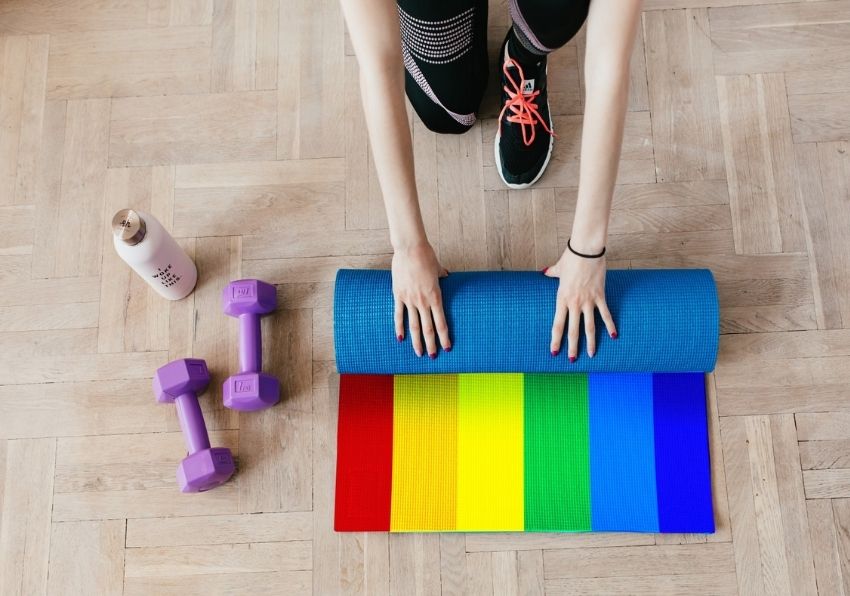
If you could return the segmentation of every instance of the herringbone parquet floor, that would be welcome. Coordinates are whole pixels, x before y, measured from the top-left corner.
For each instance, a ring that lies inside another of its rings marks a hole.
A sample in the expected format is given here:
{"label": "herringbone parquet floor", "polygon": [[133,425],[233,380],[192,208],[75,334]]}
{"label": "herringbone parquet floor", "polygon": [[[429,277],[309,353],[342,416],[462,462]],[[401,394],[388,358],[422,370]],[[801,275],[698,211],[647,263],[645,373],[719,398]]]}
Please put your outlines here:
{"label": "herringbone parquet floor", "polygon": [[[632,66],[632,90],[609,246],[612,267],[703,266],[712,268],[720,285],[723,333],[719,363],[710,380],[711,439],[718,532],[714,535],[337,535],[331,530],[336,426],[331,306],[333,274],[338,267],[387,267],[391,256],[386,224],[361,114],[355,62],[336,0],[0,0],[0,586],[1,594],[465,594],[850,594],[850,1],[647,0]],[[493,164],[495,94],[491,92],[481,125],[464,136],[437,137],[411,116],[419,187],[428,233],[449,270],[544,267],[562,251],[575,199],[581,126],[583,41],[581,36],[550,59],[550,86],[558,138],[553,163],[534,191],[512,192],[502,188]],[[282,308],[264,325],[267,368],[283,380],[285,402],[262,414],[238,415],[222,407],[219,388],[201,398],[213,441],[238,453],[239,474],[226,486],[195,497],[178,494],[172,474],[184,450],[174,410],[154,403],[149,381],[156,367],[177,356],[205,357],[215,375],[214,388],[236,368],[236,325],[219,311],[219,289],[238,276],[256,276],[277,284]],[[201,278],[194,295],[172,305],[154,296],[114,255],[107,226],[113,212],[127,205],[155,213],[196,260]],[[491,7],[491,38],[497,44],[508,25],[507,11],[500,0]]]}

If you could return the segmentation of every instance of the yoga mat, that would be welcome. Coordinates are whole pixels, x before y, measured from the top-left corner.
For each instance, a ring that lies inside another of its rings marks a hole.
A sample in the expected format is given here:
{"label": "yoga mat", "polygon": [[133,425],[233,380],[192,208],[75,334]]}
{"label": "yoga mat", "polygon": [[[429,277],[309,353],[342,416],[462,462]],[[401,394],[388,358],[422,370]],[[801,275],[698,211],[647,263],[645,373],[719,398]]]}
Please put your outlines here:
{"label": "yoga mat", "polygon": [[591,360],[581,348],[577,362],[570,364],[564,352],[557,359],[550,355],[550,338],[558,281],[536,272],[457,272],[439,280],[452,340],[452,352],[439,352],[437,359],[415,357],[408,339],[399,343],[395,335],[390,271],[377,270],[341,270],[337,273],[334,304],[334,335],[337,367],[340,373],[397,374],[484,372],[550,373],[567,372],[706,372],[714,369],[719,336],[719,311],[716,287],[710,270],[611,270],[606,277],[606,301],[617,325],[619,339],[610,339],[597,312],[597,354]]}
{"label": "yoga mat", "polygon": [[535,272],[456,272],[440,281],[454,349],[433,359],[413,355],[409,340],[396,342],[390,272],[342,270],[337,275],[334,308],[335,349],[340,381],[335,527],[339,531],[567,531],[713,532],[704,373],[715,366],[719,333],[719,312],[714,279],[708,270],[646,270],[608,271],[605,296],[618,327],[619,339],[609,339],[597,314],[597,356],[590,359],[582,346],[576,363],[549,354],[549,340],[558,281]]}
{"label": "yoga mat", "polygon": [[581,531],[714,532],[703,373],[586,373],[563,374],[471,373],[442,375],[341,375],[335,525],[336,531],[519,531],[576,532]]}

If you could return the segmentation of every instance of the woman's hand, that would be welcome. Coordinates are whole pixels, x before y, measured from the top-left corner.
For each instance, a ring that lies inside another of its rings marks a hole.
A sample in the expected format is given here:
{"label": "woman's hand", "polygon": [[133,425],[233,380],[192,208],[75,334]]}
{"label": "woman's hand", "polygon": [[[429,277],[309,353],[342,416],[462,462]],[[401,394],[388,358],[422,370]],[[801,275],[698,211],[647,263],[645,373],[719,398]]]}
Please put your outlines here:
{"label": "woman's hand", "polygon": [[392,262],[392,277],[395,306],[394,316],[396,336],[399,342],[404,339],[404,311],[407,310],[408,323],[414,351],[419,356],[423,356],[423,337],[430,358],[437,358],[437,336],[444,351],[451,351],[448,326],[445,318],[438,278],[449,274],[439,263],[432,247],[429,243],[425,242],[408,248],[396,249]]}
{"label": "woman's hand", "polygon": [[595,258],[586,258],[578,256],[566,250],[558,262],[544,271],[546,276],[560,278],[554,319],[551,335],[551,352],[554,357],[559,353],[565,326],[568,325],[568,355],[570,362],[574,362],[578,355],[578,346],[580,331],[580,317],[584,316],[584,327],[587,340],[587,352],[590,357],[595,356],[596,346],[594,310],[598,308],[609,334],[613,338],[617,337],[616,327],[605,300],[605,286],[606,264],[605,257]]}

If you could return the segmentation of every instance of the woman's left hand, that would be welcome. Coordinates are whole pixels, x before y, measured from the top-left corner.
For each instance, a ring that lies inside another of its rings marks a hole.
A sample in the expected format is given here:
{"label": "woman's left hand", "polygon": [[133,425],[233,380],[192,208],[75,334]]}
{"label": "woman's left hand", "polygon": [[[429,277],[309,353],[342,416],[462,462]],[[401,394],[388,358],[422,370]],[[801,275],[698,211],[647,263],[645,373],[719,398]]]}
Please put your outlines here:
{"label": "woman's left hand", "polygon": [[596,351],[595,322],[594,311],[598,308],[610,336],[616,339],[617,333],[613,319],[606,303],[605,295],[606,262],[604,256],[599,258],[586,258],[578,256],[567,249],[557,263],[543,271],[546,276],[560,278],[556,307],[552,329],[550,350],[553,356],[557,356],[560,350],[565,328],[567,325],[568,349],[569,362],[574,362],[578,355],[578,347],[580,332],[580,318],[584,316],[584,328],[587,341],[587,352],[590,357],[594,356]]}

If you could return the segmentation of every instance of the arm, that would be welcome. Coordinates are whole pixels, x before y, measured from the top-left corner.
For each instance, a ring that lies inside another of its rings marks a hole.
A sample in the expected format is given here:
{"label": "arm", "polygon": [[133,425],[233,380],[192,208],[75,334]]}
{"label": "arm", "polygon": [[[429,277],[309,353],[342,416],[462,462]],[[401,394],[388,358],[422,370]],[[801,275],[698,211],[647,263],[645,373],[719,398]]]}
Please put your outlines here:
{"label": "arm", "polygon": [[412,145],[405,107],[404,72],[396,4],[394,0],[342,0],[342,6],[360,68],[360,86],[369,138],[388,217],[391,242],[394,248],[393,267],[393,289],[395,296],[395,332],[400,342],[404,336],[404,312],[406,308],[414,351],[421,356],[423,335],[429,355],[435,356],[437,352],[436,332],[444,349],[451,348],[442,306],[438,277],[445,274],[426,236],[419,206],[415,180]]}
{"label": "arm", "polygon": [[[611,203],[620,157],[628,96],[629,64],[641,7],[641,0],[592,0],[588,17],[585,74],[586,99],[582,137],[579,187],[570,245],[579,253],[598,254],[606,246]],[[605,260],[579,257],[566,250],[556,265],[547,270],[546,275],[560,277],[557,305],[552,332],[551,349],[555,355],[561,346],[565,324],[568,324],[568,354],[571,360],[578,356],[579,318],[583,315],[588,354],[592,357],[596,351],[594,311],[598,307],[610,335],[616,338],[616,328],[605,301]]]}

